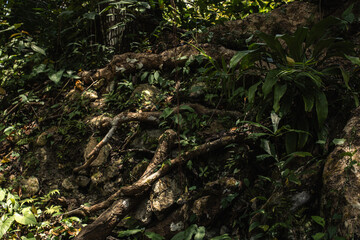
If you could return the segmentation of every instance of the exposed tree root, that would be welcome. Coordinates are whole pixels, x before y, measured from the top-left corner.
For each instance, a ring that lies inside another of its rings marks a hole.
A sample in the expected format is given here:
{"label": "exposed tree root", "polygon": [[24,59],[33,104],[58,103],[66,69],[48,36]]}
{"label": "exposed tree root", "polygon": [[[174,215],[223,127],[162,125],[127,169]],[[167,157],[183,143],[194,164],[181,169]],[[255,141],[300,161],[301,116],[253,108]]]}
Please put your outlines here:
{"label": "exposed tree root", "polygon": [[[106,145],[115,132],[119,125],[125,123],[135,121],[144,122],[154,124],[159,124],[160,120],[159,119],[162,113],[163,112],[136,112],[138,113],[130,112],[122,112],[115,117],[112,121],[112,127],[106,135],[95,147],[86,157],[86,162],[81,166],[77,167],[73,169],[74,172],[78,172],[88,167],[95,160],[99,153],[102,147]],[[237,118],[241,116],[241,113],[236,111],[229,111],[214,109],[209,109],[199,104],[184,104],[179,107],[174,107],[173,112],[181,111],[182,106],[186,105],[192,108],[197,114],[202,115],[212,115],[225,116],[229,116]]]}
{"label": "exposed tree root", "polygon": [[79,73],[79,76],[88,84],[100,79],[112,80],[117,75],[125,72],[130,73],[142,68],[149,69],[172,68],[184,65],[188,57],[198,55],[202,53],[213,58],[215,60],[221,60],[222,56],[226,60],[228,60],[237,52],[219,45],[209,44],[200,44],[196,46],[186,45],[164,51],[160,54],[142,53],[126,53],[119,55],[115,55],[110,63],[104,68],[93,71],[84,71]]}
{"label": "exposed tree root", "polygon": [[[122,187],[115,193],[106,200],[90,207],[82,207],[66,214],[71,215],[87,215],[102,209],[109,208],[104,212],[93,223],[85,227],[75,239],[79,240],[104,239],[111,233],[111,231],[122,218],[129,212],[131,208],[136,202],[134,198],[139,199],[149,190],[153,183],[161,177],[170,172],[173,168],[201,155],[224,147],[229,144],[244,138],[245,134],[239,134],[241,133],[227,135],[211,142],[208,142],[201,145],[192,150],[186,152],[171,160],[165,164],[163,163],[167,156],[175,139],[176,133],[171,129],[166,131],[160,138],[160,143],[152,160],[140,179],[131,185]],[[161,164],[163,165],[156,171],[154,170]],[[109,206],[115,201],[116,201],[110,208]],[[99,229],[103,229],[100,234]]]}

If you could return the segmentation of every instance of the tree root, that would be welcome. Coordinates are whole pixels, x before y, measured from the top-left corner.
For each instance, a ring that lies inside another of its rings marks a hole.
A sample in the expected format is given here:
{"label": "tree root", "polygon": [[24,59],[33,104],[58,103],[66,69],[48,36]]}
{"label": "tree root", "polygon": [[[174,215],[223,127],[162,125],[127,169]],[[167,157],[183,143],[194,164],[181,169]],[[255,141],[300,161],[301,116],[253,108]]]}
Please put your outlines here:
{"label": "tree root", "polygon": [[[238,141],[246,136],[246,134],[242,133],[227,135],[211,142],[208,142],[198,146],[192,150],[186,152],[171,160],[165,164],[163,163],[167,156],[177,134],[171,129],[166,131],[160,138],[160,143],[152,160],[140,179],[131,185],[122,187],[114,194],[104,201],[90,207],[83,207],[68,213],[67,215],[86,215],[102,209],[108,208],[105,212],[100,215],[99,218],[89,225],[85,227],[75,239],[78,240],[105,239],[106,237],[116,225],[130,210],[132,206],[136,203],[136,199],[142,199],[142,197],[149,189],[156,180],[168,173],[175,167],[182,164],[203,154],[222,148],[231,143]],[[160,163],[162,165],[157,171],[153,172]],[[103,229],[100,234],[97,229]],[[108,207],[115,201],[115,202],[109,209]]]}
{"label": "tree root", "polygon": [[[161,123],[159,119],[163,112],[136,112],[138,113],[130,112],[122,112],[115,117],[112,121],[112,127],[106,135],[95,147],[86,157],[85,163],[81,166],[75,168],[72,170],[76,173],[88,167],[95,160],[99,153],[102,147],[106,145],[115,132],[119,125],[125,123],[134,121],[145,122],[153,124],[157,124]],[[199,104],[193,104],[185,104],[175,107],[171,110],[174,112],[182,111],[182,107],[186,105],[192,108],[197,114],[202,115],[208,115],[229,116],[237,118],[241,117],[241,113],[236,111],[229,111],[214,109],[210,109],[203,106]]]}

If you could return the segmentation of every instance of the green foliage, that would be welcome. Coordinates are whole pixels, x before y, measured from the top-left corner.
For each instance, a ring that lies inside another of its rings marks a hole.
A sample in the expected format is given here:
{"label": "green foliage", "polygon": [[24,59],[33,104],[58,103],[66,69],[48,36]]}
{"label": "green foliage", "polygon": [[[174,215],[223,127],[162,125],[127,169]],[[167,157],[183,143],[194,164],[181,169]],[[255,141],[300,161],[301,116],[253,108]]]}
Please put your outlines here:
{"label": "green foliage", "polygon": [[175,1],[175,9],[171,6],[170,1],[165,1],[159,1],[161,10],[163,8],[163,18],[171,22],[174,22],[182,28],[189,29],[194,29],[221,23],[225,21],[243,18],[252,13],[267,12],[284,3],[291,2],[289,0],[273,1],[262,1],[264,0],[250,1],[241,0],[231,1],[219,0],[213,1],[201,0],[184,2],[186,1]]}
{"label": "green foliage", "polygon": [[[274,111],[282,120],[283,127],[288,124],[293,129],[298,129],[304,131],[296,133],[292,132],[285,135],[287,153],[290,153],[302,149],[306,144],[310,135],[305,132],[313,132],[317,133],[321,132],[328,115],[330,103],[325,90],[330,85],[339,85],[338,88],[345,90],[348,85],[348,78],[345,78],[345,83],[340,85],[336,82],[331,82],[333,74],[337,67],[329,66],[326,68],[322,67],[326,60],[335,56],[344,57],[344,54],[352,52],[352,44],[341,39],[331,36],[331,28],[338,26],[342,26],[342,20],[330,17],[314,25],[312,29],[304,28],[300,28],[293,34],[287,34],[272,36],[262,33],[257,34],[264,42],[264,44],[252,44],[249,50],[240,52],[231,59],[230,66],[235,66],[240,63],[240,69],[243,69],[242,64],[248,63],[251,58],[252,67],[263,73],[264,78],[255,82],[252,86],[248,87],[246,93],[247,99],[252,107],[256,109],[257,114],[256,118],[258,122],[269,112]],[[313,119],[318,119],[315,123]]]}
{"label": "green foliage", "polygon": [[59,234],[63,237],[70,237],[75,235],[78,230],[73,227],[73,222],[80,222],[81,220],[77,218],[64,218],[56,219],[62,212],[60,206],[49,205],[54,197],[59,194],[59,190],[54,190],[41,197],[25,199],[21,200],[20,197],[5,189],[0,189],[0,203],[2,207],[0,211],[1,216],[0,221],[0,239],[19,239],[21,235],[21,239],[36,239],[47,236],[47,239],[58,239]]}

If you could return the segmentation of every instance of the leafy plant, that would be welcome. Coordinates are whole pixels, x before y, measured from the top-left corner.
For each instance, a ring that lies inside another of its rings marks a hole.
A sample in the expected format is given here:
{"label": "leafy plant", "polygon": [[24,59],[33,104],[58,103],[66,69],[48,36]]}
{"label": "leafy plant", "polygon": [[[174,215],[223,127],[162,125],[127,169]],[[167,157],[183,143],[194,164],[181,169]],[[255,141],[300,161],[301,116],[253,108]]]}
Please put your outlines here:
{"label": "leafy plant", "polygon": [[[242,56],[253,57],[257,56],[259,61],[264,63],[260,66],[260,71],[264,72],[264,78],[258,81],[247,89],[247,99],[252,106],[256,106],[257,110],[257,122],[261,119],[263,115],[270,111],[274,111],[279,117],[283,119],[283,124],[288,124],[294,129],[298,129],[304,132],[286,134],[285,139],[287,152],[290,153],[303,148],[308,141],[309,136],[306,132],[321,132],[325,121],[328,117],[329,105],[325,90],[327,85],[330,85],[330,75],[334,69],[333,65],[325,68],[321,67],[331,57],[338,56],[343,57],[345,53],[352,51],[352,45],[348,42],[335,37],[330,36],[330,28],[341,24],[341,20],[330,17],[316,24],[312,29],[304,28],[300,28],[293,34],[287,34],[272,36],[262,33],[256,34],[266,43],[262,44],[251,44],[250,49],[254,52],[243,51],[234,56],[230,65],[236,64],[240,61]],[[253,62],[256,67],[257,62]],[[316,123],[312,120],[316,118]]]}

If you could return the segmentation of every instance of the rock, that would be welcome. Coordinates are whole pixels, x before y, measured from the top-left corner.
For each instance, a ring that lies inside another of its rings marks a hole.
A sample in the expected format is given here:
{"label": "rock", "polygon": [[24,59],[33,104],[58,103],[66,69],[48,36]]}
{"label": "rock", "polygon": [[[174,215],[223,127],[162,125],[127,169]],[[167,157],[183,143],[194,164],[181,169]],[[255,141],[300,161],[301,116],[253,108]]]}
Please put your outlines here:
{"label": "rock", "polygon": [[226,191],[230,191],[232,192],[240,190],[242,186],[242,183],[238,180],[232,177],[221,177],[221,178],[217,180],[212,182],[208,182],[205,186],[205,189],[208,190],[213,190],[211,191],[218,190],[219,192],[220,193]]}
{"label": "rock", "polygon": [[105,176],[106,180],[109,180],[113,178],[119,174],[119,166],[114,164],[113,164],[109,166],[105,169]]}
{"label": "rock", "polygon": [[81,92],[75,89],[71,89],[66,95],[65,98],[71,101],[74,101],[80,99],[82,97],[86,99],[93,100],[94,100],[98,98],[98,94],[94,91],[92,90],[88,90],[84,92]]}
{"label": "rock", "polygon": [[139,179],[146,169],[148,165],[148,161],[142,161],[136,165],[132,170],[131,173],[131,177],[135,180]]}
{"label": "rock", "polygon": [[115,192],[116,192],[117,188],[115,187],[118,186],[116,183],[112,182],[107,182],[109,183],[105,183],[103,188],[102,195],[104,196],[108,196]]}
{"label": "rock", "polygon": [[168,177],[170,176],[165,176],[157,181],[153,186],[152,191],[150,195],[150,199],[152,208],[155,214],[159,217],[161,213],[162,212],[168,208],[173,204],[175,203],[177,199],[180,195],[182,191],[178,183],[177,179],[173,178]]}
{"label": "rock", "polygon": [[64,179],[62,183],[62,186],[65,190],[70,191],[77,189],[77,187],[73,178],[72,177],[68,177]]}
{"label": "rock", "polygon": [[97,90],[99,90],[103,85],[104,87],[105,81],[105,79],[101,78],[103,79],[100,79],[93,84],[93,87]]}
{"label": "rock", "polygon": [[220,197],[213,195],[207,195],[209,196],[204,196],[194,201],[191,211],[196,215],[200,223],[201,222],[205,226],[209,224],[215,217],[220,211],[220,205],[221,201]]}
{"label": "rock", "polygon": [[105,178],[104,180],[103,173],[101,172],[97,172],[91,176],[91,182],[96,185],[97,185],[104,182]]}
{"label": "rock", "polygon": [[81,92],[80,92],[77,90],[73,89],[69,91],[65,96],[65,98],[71,101],[73,101],[80,98],[81,96]]}
{"label": "rock", "polygon": [[98,99],[93,102],[90,103],[90,106],[91,108],[100,110],[106,106],[105,98],[100,98],[102,99]]}
{"label": "rock", "polygon": [[222,225],[220,229],[220,235],[229,234],[230,232],[229,228],[227,226],[223,225]]}
{"label": "rock", "polygon": [[310,199],[311,197],[310,193],[306,192],[307,191],[302,191],[302,192],[295,194],[291,199],[293,203],[291,209],[289,210],[293,211],[307,203]]}
{"label": "rock", "polygon": [[[101,149],[97,157],[89,166],[96,167],[103,165],[106,162],[111,150],[111,145],[109,144],[107,144]],[[86,160],[86,157],[94,148],[97,144],[97,142],[96,138],[92,137],[91,137],[85,149],[84,153],[84,157]]]}
{"label": "rock", "polygon": [[139,103],[138,107],[142,110],[151,110],[156,108],[156,105],[158,101],[158,97],[161,92],[159,89],[154,86],[147,84],[141,84],[137,87],[136,87],[130,97],[130,100],[136,103]]}
{"label": "rock", "polygon": [[198,98],[204,95],[206,88],[207,87],[205,82],[198,82],[196,83],[195,83],[191,86],[189,91],[190,91],[189,97],[190,96],[192,98]]}
{"label": "rock", "polygon": [[90,127],[95,128],[103,128],[111,126],[112,118],[103,114],[98,116],[87,118],[86,117],[85,123],[89,125]]}
{"label": "rock", "polygon": [[89,184],[90,180],[91,179],[86,176],[80,175],[79,175],[76,179],[77,184],[81,187],[85,187]]}
{"label": "rock", "polygon": [[152,214],[152,209],[150,200],[146,199],[144,199],[138,206],[134,214],[134,218],[136,219],[145,225],[149,224],[151,220]]}
{"label": "rock", "polygon": [[135,139],[131,142],[130,146],[133,148],[142,149],[151,149],[151,147],[156,146],[157,146],[159,137],[163,134],[164,131],[160,129],[150,129],[152,130],[147,130],[143,132],[140,136],[135,137]]}
{"label": "rock", "polygon": [[46,145],[47,141],[47,138],[51,135],[52,135],[56,132],[57,132],[58,127],[54,126],[52,127],[51,127],[47,130],[46,131],[41,133],[37,138],[35,143],[36,143],[37,146],[41,146],[41,147]]}
{"label": "rock", "polygon": [[25,196],[29,197],[35,195],[40,189],[38,178],[34,177],[30,177],[30,178],[22,180],[21,182],[24,196]]}
{"label": "rock", "polygon": [[97,92],[90,90],[85,91],[82,95],[83,97],[87,99],[92,100],[98,99],[98,95]]}
{"label": "rock", "polygon": [[168,214],[166,214],[166,217],[162,220],[161,221],[156,223],[155,226],[151,227],[152,228],[146,229],[150,232],[155,232],[159,234],[165,238],[166,239],[172,239],[172,238],[176,233],[176,231],[179,231],[184,230],[184,223],[186,223],[187,222],[189,218],[188,213],[189,211],[187,203],[183,205],[183,206]]}
{"label": "rock", "polygon": [[174,223],[173,221],[170,225],[170,231],[175,232],[176,232],[180,231],[184,229],[184,223],[181,221]]}
{"label": "rock", "polygon": [[45,146],[47,142],[47,132],[45,132],[41,133],[37,138],[36,141],[36,145],[39,146]]}

